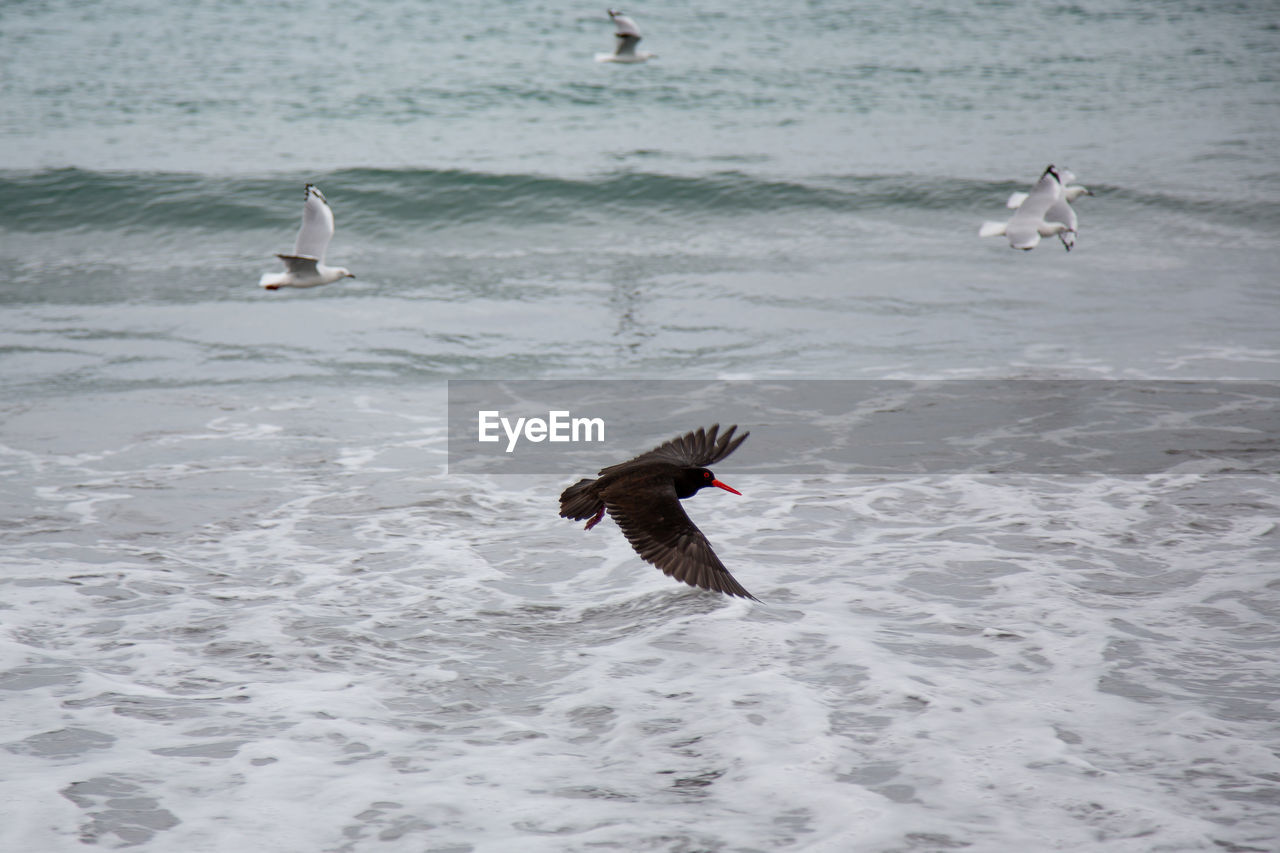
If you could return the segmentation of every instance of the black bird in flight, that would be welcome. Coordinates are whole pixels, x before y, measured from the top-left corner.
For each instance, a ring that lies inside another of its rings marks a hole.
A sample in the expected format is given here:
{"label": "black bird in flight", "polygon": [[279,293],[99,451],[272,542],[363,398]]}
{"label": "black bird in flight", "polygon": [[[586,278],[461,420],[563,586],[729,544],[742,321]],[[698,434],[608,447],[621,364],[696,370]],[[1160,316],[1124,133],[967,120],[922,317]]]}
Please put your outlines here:
{"label": "black bird in flight", "polygon": [[589,519],[584,529],[591,530],[608,511],[639,556],[659,568],[667,575],[692,586],[754,600],[758,600],[739,584],[717,557],[705,535],[692,522],[679,503],[711,485],[736,494],[742,494],[716,479],[706,467],[730,455],[750,434],[746,432],[734,439],[735,424],[718,436],[718,423],[705,430],[701,428],[669,441],[626,462],[602,469],[597,479],[582,479],[562,492],[560,516],[576,520]]}

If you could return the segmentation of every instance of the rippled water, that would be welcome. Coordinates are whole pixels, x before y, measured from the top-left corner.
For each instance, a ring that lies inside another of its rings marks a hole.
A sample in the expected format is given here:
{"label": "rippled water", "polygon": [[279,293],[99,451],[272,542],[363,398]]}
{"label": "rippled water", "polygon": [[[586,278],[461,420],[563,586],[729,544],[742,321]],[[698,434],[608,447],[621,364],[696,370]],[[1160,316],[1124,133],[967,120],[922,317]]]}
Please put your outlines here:
{"label": "rippled water", "polygon": [[[0,17],[0,795],[4,849],[435,851],[575,850],[1270,851],[1280,830],[1276,652],[1280,649],[1280,488],[1276,487],[1277,263],[1278,14],[1273,4],[976,2],[630,7],[658,60],[631,68],[593,63],[612,38],[604,10],[527,4],[220,3],[186,6],[138,2],[11,4]],[[640,561],[610,521],[587,533],[557,516],[557,495],[568,482],[695,426],[733,417],[753,436],[716,470],[744,496],[700,494],[686,508],[760,605],[687,590]],[[450,466],[447,379],[751,379],[770,396],[700,396],[661,408],[617,382],[619,400],[653,415],[556,467],[512,477]],[[1071,254],[1048,242],[1025,255],[975,233],[1050,162],[1071,167],[1097,195],[1080,201],[1081,239]],[[264,293],[255,282],[292,243],[305,181],[322,186],[339,223],[329,256],[360,277],[313,291]],[[795,379],[892,380],[893,394],[841,409],[838,396],[786,397]],[[1046,381],[1051,392],[1027,412],[1002,397],[1010,379]]]}

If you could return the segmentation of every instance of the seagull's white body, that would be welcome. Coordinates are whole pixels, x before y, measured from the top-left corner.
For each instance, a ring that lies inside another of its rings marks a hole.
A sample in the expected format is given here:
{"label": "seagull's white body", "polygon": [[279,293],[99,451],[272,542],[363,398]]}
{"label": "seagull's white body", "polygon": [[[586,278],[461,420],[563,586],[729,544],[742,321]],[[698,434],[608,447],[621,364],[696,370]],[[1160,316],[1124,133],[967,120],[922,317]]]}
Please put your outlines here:
{"label": "seagull's white body", "polygon": [[613,54],[595,54],[596,61],[601,62],[630,63],[640,63],[656,57],[656,54],[645,52],[637,52],[636,46],[642,38],[638,28],[633,19],[616,10],[610,9],[608,13],[616,26],[615,36],[617,40],[617,45]]}
{"label": "seagull's white body", "polygon": [[324,196],[316,186],[306,184],[302,225],[299,231],[293,254],[277,254],[287,267],[284,273],[264,274],[260,280],[260,286],[270,291],[285,287],[307,288],[330,283],[344,277],[355,277],[346,268],[326,266],[323,262],[326,250],[335,230],[333,214]]}
{"label": "seagull's white body", "polygon": [[1030,193],[1021,199],[1013,215],[1006,223],[986,222],[980,227],[979,236],[984,237],[1002,235],[1007,237],[1012,248],[1026,250],[1035,249],[1042,237],[1062,234],[1073,227],[1064,222],[1049,218],[1051,209],[1061,217],[1061,213],[1055,206],[1063,199],[1063,187],[1058,173],[1051,164],[1044,172]]}

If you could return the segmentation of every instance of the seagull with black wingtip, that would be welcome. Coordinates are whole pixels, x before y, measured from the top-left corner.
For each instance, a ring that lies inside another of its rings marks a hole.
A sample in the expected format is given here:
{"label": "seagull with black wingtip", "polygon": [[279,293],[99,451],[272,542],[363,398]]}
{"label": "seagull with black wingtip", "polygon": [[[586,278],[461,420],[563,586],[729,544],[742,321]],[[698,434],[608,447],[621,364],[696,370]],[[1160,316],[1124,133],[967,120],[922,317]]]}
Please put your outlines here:
{"label": "seagull with black wingtip", "polygon": [[671,577],[692,586],[758,601],[734,578],[713,551],[705,535],[692,522],[679,502],[712,485],[735,494],[742,494],[717,479],[706,467],[732,454],[749,435],[748,431],[734,438],[737,427],[733,424],[721,435],[717,424],[682,435],[626,462],[601,469],[597,479],[582,479],[562,492],[560,516],[576,520],[589,519],[584,529],[591,530],[608,511],[639,556]]}
{"label": "seagull with black wingtip", "polygon": [[330,283],[345,277],[356,277],[345,267],[331,267],[324,264],[325,252],[335,232],[334,216],[325,196],[316,185],[307,183],[304,190],[304,204],[302,225],[296,239],[294,252],[290,254],[278,253],[277,257],[286,265],[286,272],[263,275],[260,280],[260,287],[274,291],[284,287],[307,288]]}
{"label": "seagull with black wingtip", "polygon": [[[1011,248],[1030,251],[1038,245],[1042,237],[1061,235],[1071,227],[1065,221],[1047,221],[1046,216],[1063,195],[1062,179],[1054,165],[1050,164],[1044,171],[1032,189],[1018,204],[1011,218],[1006,222],[987,221],[979,229],[979,237],[1007,236]],[[1069,250],[1071,242],[1064,239],[1064,244]]]}
{"label": "seagull with black wingtip", "polygon": [[616,28],[615,36],[617,40],[615,51],[611,54],[596,54],[596,61],[601,62],[632,63],[640,63],[657,57],[656,54],[636,50],[636,45],[643,39],[634,20],[619,10],[609,9],[608,13]]}

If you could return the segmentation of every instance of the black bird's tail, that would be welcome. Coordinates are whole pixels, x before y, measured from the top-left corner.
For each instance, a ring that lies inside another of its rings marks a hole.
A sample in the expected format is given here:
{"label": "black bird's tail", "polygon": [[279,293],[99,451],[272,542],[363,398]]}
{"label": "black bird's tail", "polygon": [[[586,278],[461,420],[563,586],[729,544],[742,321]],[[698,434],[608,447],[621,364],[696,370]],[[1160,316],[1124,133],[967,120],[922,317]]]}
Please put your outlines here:
{"label": "black bird's tail", "polygon": [[565,489],[560,498],[561,506],[560,513],[561,517],[579,520],[591,518],[600,514],[604,507],[603,501],[594,490],[596,479],[582,479],[575,484]]}

